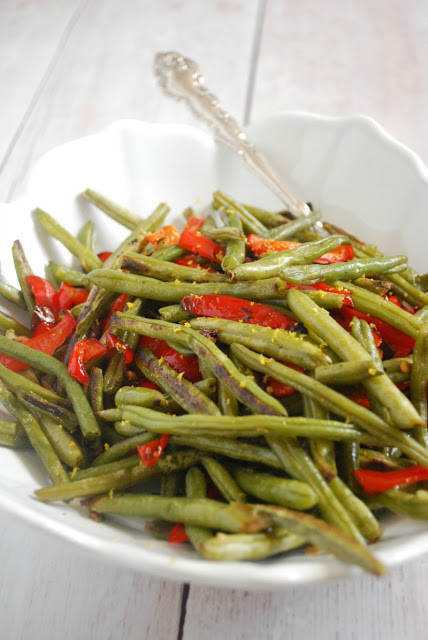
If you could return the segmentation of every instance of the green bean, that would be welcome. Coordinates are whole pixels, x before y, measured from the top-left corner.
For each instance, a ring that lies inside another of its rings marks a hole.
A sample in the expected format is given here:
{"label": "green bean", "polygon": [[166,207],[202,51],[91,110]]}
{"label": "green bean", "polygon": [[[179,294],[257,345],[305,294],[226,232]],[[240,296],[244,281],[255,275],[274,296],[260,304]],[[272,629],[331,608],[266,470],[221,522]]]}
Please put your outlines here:
{"label": "green bean", "polygon": [[121,388],[124,378],[124,367],[125,355],[123,351],[117,350],[108,363],[104,376],[103,390],[106,395],[113,395]]}
{"label": "green bean", "polygon": [[83,436],[89,439],[94,438],[100,435],[100,430],[84,393],[78,382],[69,375],[67,369],[64,364],[60,362],[53,357],[38,351],[21,343],[15,342],[0,335],[0,353],[19,360],[28,364],[45,373],[49,373],[55,376],[64,387],[71,402],[82,432]]}
{"label": "green bean", "polygon": [[329,359],[319,347],[306,340],[304,336],[295,332],[250,324],[219,318],[196,318],[189,321],[190,326],[194,329],[214,332],[220,341],[227,344],[241,343],[265,355],[290,362],[305,369],[311,369],[328,363]]}
{"label": "green bean", "polygon": [[332,264],[287,266],[282,268],[280,272],[275,274],[292,283],[309,285],[319,282],[333,282],[337,280],[352,280],[358,277],[392,273],[403,269],[407,259],[404,255],[390,258],[373,258],[361,259],[355,258],[346,262],[337,262]]}
{"label": "green bean", "polygon": [[318,502],[318,497],[315,491],[305,482],[289,478],[280,477],[269,473],[261,472],[257,472],[252,469],[240,468],[233,469],[233,474],[239,484],[245,492],[265,502],[282,506],[298,510],[305,510],[312,509]]}
{"label": "green bean", "polygon": [[192,315],[183,310],[179,304],[173,304],[175,305],[170,305],[160,308],[158,312],[162,319],[169,322],[178,323],[188,320]]}
{"label": "green bean", "polygon": [[356,309],[362,312],[376,317],[387,322],[399,330],[414,338],[415,339],[421,325],[421,321],[391,302],[367,290],[362,289],[349,282],[345,283],[339,282],[334,286],[346,286],[352,293],[352,298]]}
{"label": "green bean", "polygon": [[208,527],[214,529],[235,532],[255,532],[269,528],[271,518],[262,514],[256,516],[256,509],[250,505],[238,503],[226,504],[205,498],[169,497],[150,495],[123,494],[109,498],[96,498],[90,501],[89,508],[97,513],[124,515],[131,515],[135,517],[153,517],[169,521]]}
{"label": "green bean", "polygon": [[[300,320],[323,340],[344,360],[364,360],[368,357],[366,350],[324,310],[313,303],[297,289],[290,289],[288,299],[290,307]],[[382,374],[365,380],[363,384],[370,393],[383,405],[388,409],[392,421],[395,426],[404,429],[409,429],[418,425],[425,424],[406,396],[399,391],[386,375]]]}
{"label": "green bean", "polygon": [[353,280],[353,284],[357,286],[370,292],[380,296],[384,296],[390,292],[392,288],[392,283],[386,280],[377,280],[377,279],[361,277]]}
{"label": "green bean", "polygon": [[346,509],[337,498],[309,455],[304,450],[296,438],[281,438],[270,436],[266,439],[270,447],[278,457],[285,471],[293,478],[308,483],[318,496],[318,507],[326,521],[333,525],[352,538],[363,543],[363,537]]}
{"label": "green bean", "polygon": [[410,518],[428,520],[428,496],[426,491],[420,490],[415,493],[410,493],[397,489],[391,489],[375,495],[369,503],[373,506],[386,508],[399,515]]}
{"label": "green bean", "polygon": [[284,409],[280,403],[260,388],[257,383],[239,372],[232,362],[212,341],[190,328],[171,324],[164,321],[152,321],[142,318],[130,318],[123,314],[115,314],[111,321],[114,326],[131,329],[141,334],[164,339],[169,342],[171,338],[189,347],[200,359],[204,359],[217,379],[223,381],[239,400],[257,412],[264,414],[284,414]]}
{"label": "green bean", "polygon": [[188,251],[178,245],[172,244],[174,245],[169,245],[160,249],[156,251],[153,255],[157,260],[162,260],[166,262],[172,262],[181,258],[188,254]]}
{"label": "green bean", "polygon": [[284,240],[294,236],[295,234],[307,229],[317,223],[321,218],[321,212],[317,211],[312,211],[309,215],[289,221],[269,232],[269,237],[274,240]]}
{"label": "green bean", "polygon": [[357,429],[350,423],[346,424],[340,421],[311,419],[303,417],[291,417],[267,415],[262,418],[258,415],[237,416],[215,415],[191,415],[187,414],[177,416],[167,415],[142,407],[130,405],[121,405],[122,419],[136,426],[158,433],[166,433],[182,435],[188,435],[192,433],[202,433],[206,435],[224,435],[228,437],[242,437],[251,438],[270,434],[285,437],[322,437],[329,440],[351,439],[368,443],[373,443],[373,439]]}
{"label": "green bean", "polygon": [[[88,249],[94,253],[96,252],[96,235],[94,223],[89,219],[83,226],[79,232],[77,236],[79,241]],[[84,268],[84,265],[81,266]]]}
{"label": "green bean", "polygon": [[356,564],[371,572],[379,575],[385,573],[386,567],[370,553],[365,546],[349,537],[336,528],[309,514],[290,510],[283,507],[267,505],[259,505],[260,512],[269,514],[279,525],[309,541],[347,563]]}
{"label": "green bean", "polygon": [[235,209],[226,208],[224,211],[222,216],[230,226],[240,232],[241,237],[231,239],[226,242],[226,252],[221,264],[222,268],[225,272],[229,272],[233,270],[244,262],[246,252],[245,241],[242,230],[242,222],[240,217]]}
{"label": "green bean", "polygon": [[141,218],[126,208],[114,202],[100,193],[88,188],[81,194],[84,199],[92,203],[99,209],[105,213],[111,218],[127,228],[132,230],[141,222]]}
{"label": "green bean", "polygon": [[119,407],[125,404],[131,404],[151,408],[155,408],[166,405],[166,400],[162,393],[153,389],[141,387],[124,386],[119,389],[115,395],[115,403],[117,407]]}
{"label": "green bean", "polygon": [[90,382],[89,393],[90,403],[94,413],[100,412],[104,409],[103,388],[104,385],[103,382],[104,375],[102,369],[98,367],[93,367],[90,376]]}
{"label": "green bean", "polygon": [[217,460],[209,456],[203,456],[201,462],[212,481],[227,502],[246,502],[246,496],[244,491],[240,487],[234,478],[224,466]]}
{"label": "green bean", "polygon": [[371,359],[363,360],[340,362],[328,365],[321,365],[314,369],[314,375],[316,379],[324,384],[330,385],[350,385],[357,384],[371,377],[379,375],[384,372],[383,367]]}
{"label": "green bean", "polygon": [[61,464],[56,452],[42,430],[35,416],[26,409],[6,388],[1,382],[0,384],[0,400],[6,408],[19,422],[22,426],[33,448],[37,454],[51,480],[56,484],[68,483],[68,477]]}
{"label": "green bean", "polygon": [[52,263],[52,267],[55,277],[60,281],[72,285],[86,288],[90,288],[91,283],[87,275],[77,270],[62,264]]}
{"label": "green bean", "polygon": [[30,315],[34,312],[35,300],[32,291],[27,279],[27,276],[34,274],[26,257],[23,247],[19,240],[16,240],[12,246],[12,252],[15,270],[19,284],[23,300],[24,300],[25,306]]}
{"label": "green bean", "polygon": [[217,403],[219,407],[220,411],[222,415],[235,416],[239,415],[239,410],[237,398],[221,380],[219,380],[218,383]]}
{"label": "green bean", "polygon": [[331,411],[347,420],[351,419],[358,426],[370,433],[375,439],[379,439],[379,446],[392,445],[399,447],[408,457],[424,466],[428,466],[428,455],[424,448],[404,431],[394,428],[372,412],[359,405],[340,393],[297,371],[272,360],[266,360],[264,364],[260,364],[259,355],[251,351],[242,345],[233,345],[231,349],[239,359],[261,373],[269,375],[280,381],[290,385],[302,393],[320,402]]}
{"label": "green bean", "polygon": [[134,252],[128,252],[124,256],[120,267],[136,274],[142,275],[164,281],[173,281],[178,280],[182,282],[213,282],[230,282],[228,275],[217,273],[212,273],[205,270],[184,266],[162,260],[159,260],[155,257],[144,256]]}
{"label": "green bean", "polygon": [[106,493],[112,491],[121,490],[153,477],[157,477],[164,473],[168,473],[194,465],[200,458],[199,452],[188,450],[162,456],[155,465],[148,467],[141,464],[129,466],[123,466],[117,470],[79,479],[62,486],[51,486],[40,489],[35,492],[36,497],[43,502],[58,501],[66,501],[76,498],[83,498]]}
{"label": "green bean", "polygon": [[36,410],[44,416],[57,419],[68,431],[73,432],[77,428],[78,421],[74,413],[66,408],[39,396],[31,391],[26,391],[18,388],[16,394],[22,404],[31,410]]}
{"label": "green bean", "polygon": [[60,242],[75,256],[79,259],[86,272],[101,267],[103,263],[94,252],[90,250],[81,242],[66,230],[51,216],[46,212],[40,209],[36,209],[36,214],[38,222],[46,232]]}
{"label": "green bean", "polygon": [[254,233],[263,238],[267,238],[269,234],[268,229],[252,214],[241,204],[231,198],[231,197],[220,191],[216,191],[213,195],[214,203],[219,206],[225,209],[232,209],[240,217],[243,226],[247,233]]}
{"label": "green bean", "polygon": [[276,455],[265,446],[259,445],[224,437],[204,436],[197,434],[193,434],[189,436],[181,435],[172,435],[169,441],[170,445],[183,446],[190,446],[200,451],[218,454],[236,460],[240,460],[245,462],[264,465],[274,469],[283,469]]}
{"label": "green bean", "polygon": [[96,466],[90,466],[86,468],[80,469],[76,467],[69,473],[69,477],[73,482],[87,478],[97,477],[101,475],[104,475],[132,467],[141,466],[141,460],[140,456],[136,454],[136,455],[124,457],[112,462]]}
{"label": "green bean", "polygon": [[[340,236],[331,236],[312,242],[307,242],[293,249],[278,252],[274,254],[263,257],[256,261],[243,264],[236,268],[233,273],[233,277],[238,280],[259,280],[274,277],[283,277],[284,270],[292,265],[304,265],[337,248],[345,239]],[[312,271],[313,267],[311,264],[308,271]]]}
{"label": "green bean", "polygon": [[281,212],[272,212],[246,203],[242,206],[258,220],[267,227],[273,227],[281,225],[289,221],[290,218],[285,215]]}
{"label": "green bean", "polygon": [[18,421],[0,419],[0,445],[15,448],[27,448],[30,444],[21,425]]}
{"label": "green bean", "polygon": [[24,325],[5,313],[0,310],[0,330],[5,332],[9,330],[14,330],[15,334],[23,336],[30,337],[31,333],[29,329]]}
{"label": "green bean", "polygon": [[9,301],[15,304],[22,309],[26,309],[26,305],[22,291],[4,282],[0,282],[0,295]]}
{"label": "green bean", "polygon": [[[186,497],[193,499],[206,498],[207,492],[205,477],[202,471],[197,467],[192,467],[187,471],[185,481]],[[210,529],[204,526],[188,524],[185,526],[185,530],[188,537],[195,549],[199,551],[200,545],[213,536]]]}
{"label": "green bean", "polygon": [[77,440],[70,435],[67,430],[63,428],[62,424],[53,418],[45,415],[39,415],[39,423],[42,430],[57,454],[60,460],[70,467],[82,467],[85,463],[85,454]]}
{"label": "green bean", "polygon": [[139,370],[150,380],[156,383],[167,393],[186,411],[193,413],[205,413],[214,415],[219,414],[219,410],[215,404],[206,395],[201,392],[181,375],[176,373],[169,365],[161,361],[147,348],[141,346],[136,350],[134,361]]}
{"label": "green bean", "polygon": [[227,295],[258,301],[275,298],[281,298],[286,292],[286,284],[278,278],[270,278],[261,283],[244,282],[239,283],[223,282],[218,283],[164,282],[143,276],[104,268],[92,271],[89,275],[92,282],[96,285],[112,292],[121,293],[126,293],[140,297],[144,297],[166,303],[179,303],[184,296],[195,294],[199,295],[204,294]]}
{"label": "green bean", "polygon": [[410,379],[410,396],[413,404],[425,423],[425,425],[418,427],[413,434],[416,439],[428,447],[427,423],[428,417],[427,399],[428,369],[428,331],[426,326],[423,326],[419,332],[415,342],[413,353],[413,360]]}
{"label": "green bean", "polygon": [[135,450],[137,446],[143,445],[156,439],[156,434],[145,432],[121,441],[109,447],[102,453],[95,458],[92,462],[93,467],[104,465],[120,459],[124,457],[129,453]]}
{"label": "green bean", "polygon": [[219,533],[201,542],[197,548],[203,557],[209,560],[220,561],[226,561],[253,560],[266,558],[278,554],[293,550],[304,545],[305,540],[301,537],[294,534],[290,534],[286,528],[276,527],[273,531],[268,533],[238,534],[231,534]]}
{"label": "green bean", "polygon": [[203,235],[217,242],[222,243],[226,243],[230,241],[245,240],[245,234],[238,228],[232,226],[214,227],[207,228],[206,223],[202,228]]}

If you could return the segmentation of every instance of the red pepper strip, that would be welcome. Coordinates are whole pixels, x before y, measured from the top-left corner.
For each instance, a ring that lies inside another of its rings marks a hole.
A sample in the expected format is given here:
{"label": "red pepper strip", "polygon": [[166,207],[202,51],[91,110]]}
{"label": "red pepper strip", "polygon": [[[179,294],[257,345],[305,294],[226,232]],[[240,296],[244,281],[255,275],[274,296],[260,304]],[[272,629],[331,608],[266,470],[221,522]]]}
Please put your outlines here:
{"label": "red pepper strip", "polygon": [[209,265],[205,264],[199,264],[197,261],[198,256],[195,254],[189,254],[174,261],[174,263],[180,265],[201,270],[205,270],[209,272],[215,273],[215,270],[210,267]]}
{"label": "red pepper strip", "polygon": [[106,332],[106,345],[111,348],[113,348],[119,352],[123,352],[125,357],[123,363],[126,365],[132,362],[134,357],[134,353],[130,347],[124,342],[117,337],[117,336],[110,332]]}
{"label": "red pepper strip", "polygon": [[191,215],[187,218],[186,226],[183,228],[194,233],[200,231],[206,220],[205,218],[198,218],[197,216]]}
{"label": "red pepper strip", "polygon": [[139,344],[144,346],[151,350],[158,358],[162,358],[171,368],[178,373],[183,373],[184,378],[191,382],[196,382],[202,379],[199,369],[198,357],[194,355],[186,356],[181,354],[176,350],[168,345],[163,339],[153,338],[146,336],[141,336],[139,340]]}
{"label": "red pepper strip", "polygon": [[[283,397],[291,395],[296,391],[295,388],[287,384],[281,382],[271,377],[268,377],[267,382],[267,389],[273,396],[278,397]],[[287,366],[303,374],[305,371],[304,369],[293,364],[286,362],[282,362]]]}
{"label": "red pepper strip", "polygon": [[180,237],[180,233],[177,228],[173,225],[165,225],[157,231],[153,233],[147,234],[147,241],[153,245],[157,248],[160,243],[164,246],[176,243]]}
{"label": "red pepper strip", "polygon": [[367,494],[373,494],[382,492],[400,485],[416,483],[424,480],[428,480],[428,469],[420,465],[416,465],[412,467],[398,470],[385,472],[366,469],[358,469],[353,471],[362,487]]}
{"label": "red pepper strip", "polygon": [[347,306],[353,307],[354,306],[351,293],[344,289],[338,289],[324,283],[319,282],[311,285],[302,285],[290,283],[287,283],[287,289],[293,288],[297,288],[301,290],[320,290],[341,295],[343,299],[343,304]]}
{"label": "red pepper strip", "polygon": [[366,408],[370,410],[371,409],[369,400],[366,392],[365,391],[361,391],[353,394],[348,398],[353,401],[359,405]]}
{"label": "red pepper strip", "polygon": [[152,441],[143,445],[137,446],[137,450],[140,457],[142,461],[145,466],[150,467],[157,463],[165,448],[170,438],[170,434],[162,434],[159,438]]}
{"label": "red pepper strip", "polygon": [[[45,279],[35,275],[28,275],[27,280],[35,300],[35,305],[31,320],[31,326],[33,330],[36,330],[33,336],[38,336],[50,329],[57,322],[60,309],[58,297],[58,293],[51,283]],[[39,324],[42,327],[38,328]]]}
{"label": "red pepper strip", "polygon": [[416,311],[412,308],[408,308],[410,307],[410,305],[406,306],[403,306],[403,305],[400,301],[395,295],[388,294],[384,296],[383,297],[400,308],[408,312],[413,315]]}
{"label": "red pepper strip", "polygon": [[[247,238],[247,244],[255,254],[259,255],[269,251],[276,252],[286,250],[293,249],[301,245],[301,243],[284,240],[274,240],[264,239],[254,234],[250,234]],[[340,245],[334,250],[325,254],[314,261],[315,263],[326,264],[337,262],[346,262],[354,257],[354,253],[352,245],[349,244],[345,245]]]}
{"label": "red pepper strip", "polygon": [[332,251],[325,254],[319,258],[313,261],[314,263],[323,264],[329,264],[337,262],[346,262],[354,258],[354,250],[351,244],[342,244]]}
{"label": "red pepper strip", "polygon": [[112,254],[113,253],[109,251],[105,251],[97,254],[99,258],[102,262],[105,262]]}
{"label": "red pepper strip", "polygon": [[184,310],[194,315],[198,315],[217,318],[223,318],[263,326],[274,328],[291,329],[296,325],[296,321],[270,306],[233,297],[220,295],[208,294],[204,295],[192,295],[186,296],[181,300],[181,305]]}
{"label": "red pepper strip", "polygon": [[87,299],[90,292],[86,289],[78,287],[62,282],[58,294],[59,306],[61,310],[69,309],[75,306],[84,303]]}
{"label": "red pepper strip", "polygon": [[68,373],[84,385],[90,385],[90,379],[88,374],[85,369],[85,364],[97,357],[104,355],[108,351],[108,347],[102,344],[94,338],[90,338],[81,340],[75,344],[71,353],[68,366]]}
{"label": "red pepper strip", "polygon": [[[74,331],[77,321],[68,312],[58,324],[51,329],[39,336],[31,338],[25,341],[25,345],[49,355],[54,355],[55,351],[59,348]],[[9,369],[13,371],[20,371],[28,368],[28,365],[6,356],[0,355],[0,362]]]}
{"label": "red pepper strip", "polygon": [[374,326],[380,337],[394,352],[394,357],[404,357],[410,354],[414,348],[415,340],[411,337],[392,326],[388,323],[380,319],[363,313],[357,310],[347,307],[343,307],[339,310],[335,310],[332,315],[340,324],[349,330],[350,323],[353,317],[355,317],[366,320],[369,324]]}
{"label": "red pepper strip", "polygon": [[212,240],[202,235],[197,231],[196,233],[185,228],[182,232],[178,241],[178,245],[211,261],[220,264],[225,254],[225,249]]}
{"label": "red pepper strip", "polygon": [[113,302],[110,308],[110,310],[106,318],[99,322],[104,332],[109,324],[112,317],[114,313],[119,312],[123,312],[125,308],[126,304],[128,300],[128,294],[120,294]]}
{"label": "red pepper strip", "polygon": [[186,533],[184,525],[180,523],[176,523],[173,527],[170,532],[168,539],[168,543],[180,543],[189,542],[189,539]]}

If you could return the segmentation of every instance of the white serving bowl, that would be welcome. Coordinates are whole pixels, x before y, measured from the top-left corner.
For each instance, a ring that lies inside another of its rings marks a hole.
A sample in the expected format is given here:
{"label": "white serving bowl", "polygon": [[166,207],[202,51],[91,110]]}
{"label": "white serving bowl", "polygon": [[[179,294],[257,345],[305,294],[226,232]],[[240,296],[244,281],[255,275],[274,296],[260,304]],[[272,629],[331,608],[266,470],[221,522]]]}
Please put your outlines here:
{"label": "white serving bowl", "polygon": [[[34,225],[32,211],[36,206],[46,210],[74,234],[89,217],[96,223],[99,250],[113,250],[127,231],[77,197],[87,186],[99,191],[141,215],[147,215],[162,200],[171,206],[171,221],[190,205],[197,207],[209,201],[213,191],[220,188],[245,202],[274,209],[282,204],[243,167],[232,151],[219,147],[201,130],[179,125],[160,125],[134,121],[118,121],[99,133],[55,148],[40,159],[29,176],[24,194],[18,201],[0,206],[4,223],[0,240],[2,277],[16,285],[10,247],[19,238],[35,273],[42,275],[48,258],[72,264],[70,257],[55,240],[46,239]],[[311,202],[323,212],[324,219],[338,224],[389,254],[406,253],[411,264],[421,272],[428,271],[425,247],[428,229],[428,172],[417,156],[392,138],[375,122],[365,117],[331,118],[308,114],[283,112],[254,124],[248,130],[249,137],[268,157],[288,186],[300,199]],[[299,552],[259,562],[223,563],[208,562],[196,556],[188,545],[172,545],[151,539],[144,533],[143,524],[134,520],[125,526],[111,521],[99,524],[90,520],[85,510],[70,505],[40,503],[33,496],[34,490],[49,483],[34,454],[0,448],[0,509],[52,533],[109,562],[181,581],[249,589],[273,589],[359,573],[359,569],[344,564],[326,555],[309,555]],[[385,536],[371,548],[388,567],[428,551],[428,523],[390,516],[384,520]]]}

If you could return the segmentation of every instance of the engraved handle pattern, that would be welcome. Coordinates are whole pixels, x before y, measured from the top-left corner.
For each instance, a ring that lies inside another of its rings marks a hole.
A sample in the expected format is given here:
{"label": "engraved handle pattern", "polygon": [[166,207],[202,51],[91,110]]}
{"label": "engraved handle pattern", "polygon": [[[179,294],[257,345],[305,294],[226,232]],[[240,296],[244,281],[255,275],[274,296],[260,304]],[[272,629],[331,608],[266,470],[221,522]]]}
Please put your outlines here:
{"label": "engraved handle pattern", "polygon": [[245,133],[237,122],[223,107],[219,99],[205,87],[205,81],[196,62],[183,56],[176,52],[159,53],[155,56],[154,71],[162,88],[166,94],[179,100],[184,100],[198,119],[202,120],[210,126],[216,140],[223,143],[236,150],[241,159],[254,174],[280,198],[290,212],[297,216],[307,215],[310,211],[308,205],[296,199],[289,191],[275,173],[266,158],[248,141]]}

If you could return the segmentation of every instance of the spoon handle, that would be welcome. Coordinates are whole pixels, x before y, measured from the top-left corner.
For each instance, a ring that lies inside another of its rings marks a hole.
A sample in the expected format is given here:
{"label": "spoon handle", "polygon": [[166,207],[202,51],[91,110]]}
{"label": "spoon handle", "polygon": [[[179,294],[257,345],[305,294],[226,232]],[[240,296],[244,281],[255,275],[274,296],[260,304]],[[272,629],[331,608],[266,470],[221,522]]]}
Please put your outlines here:
{"label": "spoon handle", "polygon": [[175,52],[156,53],[154,67],[154,71],[162,88],[166,94],[179,100],[184,100],[197,118],[208,124],[212,130],[216,141],[223,143],[236,150],[240,158],[255,175],[280,198],[290,212],[297,216],[309,215],[310,211],[308,205],[296,199],[284,185],[280,179],[275,173],[267,159],[249,142],[245,133],[237,122],[222,106],[220,101],[205,85],[205,81],[196,62]]}

